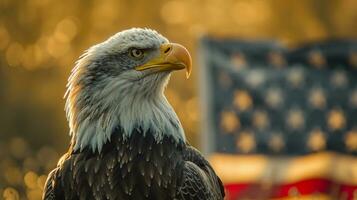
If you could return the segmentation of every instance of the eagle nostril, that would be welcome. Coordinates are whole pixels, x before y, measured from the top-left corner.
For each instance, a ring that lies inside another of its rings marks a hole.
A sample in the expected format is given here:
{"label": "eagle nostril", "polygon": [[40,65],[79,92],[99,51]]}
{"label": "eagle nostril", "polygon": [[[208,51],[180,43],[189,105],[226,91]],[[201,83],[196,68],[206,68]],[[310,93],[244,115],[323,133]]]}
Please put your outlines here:
{"label": "eagle nostril", "polygon": [[168,47],[164,52],[166,55],[171,49],[171,47]]}

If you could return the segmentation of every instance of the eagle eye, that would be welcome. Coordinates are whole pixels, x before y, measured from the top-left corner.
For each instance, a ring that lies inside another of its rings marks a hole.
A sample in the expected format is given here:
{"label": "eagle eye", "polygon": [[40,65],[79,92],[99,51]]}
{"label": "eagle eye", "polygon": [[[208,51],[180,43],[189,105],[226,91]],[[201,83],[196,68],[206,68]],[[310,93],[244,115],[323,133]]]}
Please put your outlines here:
{"label": "eagle eye", "polygon": [[129,55],[133,58],[137,59],[141,59],[144,55],[144,51],[141,49],[133,48],[129,50]]}

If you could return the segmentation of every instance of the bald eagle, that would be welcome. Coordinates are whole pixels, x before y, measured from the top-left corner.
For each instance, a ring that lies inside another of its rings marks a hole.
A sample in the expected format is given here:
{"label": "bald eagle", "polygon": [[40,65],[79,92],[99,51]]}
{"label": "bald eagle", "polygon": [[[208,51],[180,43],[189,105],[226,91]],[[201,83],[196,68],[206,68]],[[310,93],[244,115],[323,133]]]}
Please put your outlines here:
{"label": "bald eagle", "polygon": [[188,77],[191,71],[191,58],[189,52],[182,45],[170,42],[156,31],[149,29],[132,28],[118,33],[101,43],[91,47],[79,58],[69,78],[66,95],[66,111],[72,138],[69,150],[59,161],[57,166],[49,175],[44,188],[43,199],[49,200],[98,199],[123,200],[131,199],[135,200],[146,199],[191,199],[214,200],[223,199],[224,193],[221,181],[208,162],[200,153],[186,141],[184,131],[176,114],[164,95],[164,90],[172,71],[185,69]]}

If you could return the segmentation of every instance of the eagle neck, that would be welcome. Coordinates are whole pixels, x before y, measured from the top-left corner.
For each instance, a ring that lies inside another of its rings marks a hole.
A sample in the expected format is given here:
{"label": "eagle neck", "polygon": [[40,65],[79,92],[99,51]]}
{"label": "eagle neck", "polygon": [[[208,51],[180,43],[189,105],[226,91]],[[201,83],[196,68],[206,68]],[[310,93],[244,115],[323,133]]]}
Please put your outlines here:
{"label": "eagle neck", "polygon": [[[123,134],[124,137],[130,137],[134,131],[140,129],[143,135],[148,134],[152,134],[156,141],[159,142],[166,136],[172,137],[177,142],[185,141],[185,135],[181,124],[174,110],[167,100],[163,92],[163,89],[156,90],[152,93],[145,91],[136,90],[134,85],[119,89],[106,98],[101,99],[95,103],[87,106],[89,107],[80,110],[83,112],[87,110],[88,114],[81,114],[78,116],[90,116],[83,119],[79,119],[78,128],[76,132],[73,136],[72,143],[74,143],[74,150],[81,150],[88,146],[94,151],[98,150],[100,152],[104,144],[108,142],[113,134]],[[120,133],[115,132],[116,127],[121,127],[123,131]]]}

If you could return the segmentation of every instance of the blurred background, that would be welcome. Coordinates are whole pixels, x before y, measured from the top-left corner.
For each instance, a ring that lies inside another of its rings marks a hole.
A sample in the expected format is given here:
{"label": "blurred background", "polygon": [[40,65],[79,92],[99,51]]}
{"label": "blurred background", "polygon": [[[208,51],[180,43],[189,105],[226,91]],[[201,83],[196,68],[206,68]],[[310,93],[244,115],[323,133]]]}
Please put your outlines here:
{"label": "blurred background", "polygon": [[197,47],[199,39],[205,35],[217,37],[232,37],[251,40],[275,39],[292,48],[307,42],[325,40],[329,38],[357,38],[357,1],[353,0],[312,0],[287,1],[283,0],[181,0],[154,0],[150,1],[108,0],[65,0],[61,1],[47,0],[0,0],[0,199],[40,199],[47,173],[55,166],[58,159],[67,149],[70,139],[64,111],[64,96],[66,80],[77,58],[90,46],[104,40],[118,31],[133,27],[146,27],[155,29],[171,40],[183,44],[191,51],[195,63],[191,79],[186,80],[183,73],[177,73],[172,79],[166,91],[166,95],[178,114],[185,129],[189,141],[196,146],[200,145],[200,128],[199,91],[197,61]]}

